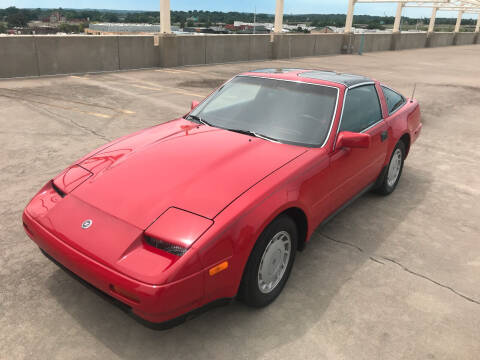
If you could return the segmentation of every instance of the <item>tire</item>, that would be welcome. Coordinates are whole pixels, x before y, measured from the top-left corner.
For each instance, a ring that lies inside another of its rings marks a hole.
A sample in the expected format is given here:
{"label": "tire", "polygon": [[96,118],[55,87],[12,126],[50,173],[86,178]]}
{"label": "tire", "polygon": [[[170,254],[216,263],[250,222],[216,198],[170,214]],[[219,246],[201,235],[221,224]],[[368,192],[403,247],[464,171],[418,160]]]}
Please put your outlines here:
{"label": "tire", "polygon": [[292,219],[285,215],[281,215],[270,223],[259,237],[251,253],[245,269],[239,291],[239,299],[248,305],[254,307],[262,307],[266,306],[275,300],[281,292],[290,274],[294,262],[298,239],[297,227]]}
{"label": "tire", "polygon": [[376,192],[382,195],[388,195],[392,193],[395,189],[400,179],[403,169],[404,162],[405,156],[405,145],[403,141],[399,141],[396,145],[393,151],[388,165],[384,171],[383,171],[378,180],[378,186]]}

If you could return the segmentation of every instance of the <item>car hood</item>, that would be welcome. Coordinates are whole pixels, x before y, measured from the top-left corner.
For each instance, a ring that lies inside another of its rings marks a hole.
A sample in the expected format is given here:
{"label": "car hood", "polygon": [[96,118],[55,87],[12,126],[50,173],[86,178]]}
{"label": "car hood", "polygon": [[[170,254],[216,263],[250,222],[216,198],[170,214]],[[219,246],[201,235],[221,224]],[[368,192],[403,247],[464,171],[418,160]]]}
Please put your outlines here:
{"label": "car hood", "polygon": [[183,119],[178,119],[134,134],[110,145],[75,165],[91,173],[85,181],[72,190],[71,195],[93,206],[141,229],[145,229],[170,207],[176,207],[212,219],[244,192],[270,174],[308,150],[298,146],[276,143],[204,125],[200,126]]}

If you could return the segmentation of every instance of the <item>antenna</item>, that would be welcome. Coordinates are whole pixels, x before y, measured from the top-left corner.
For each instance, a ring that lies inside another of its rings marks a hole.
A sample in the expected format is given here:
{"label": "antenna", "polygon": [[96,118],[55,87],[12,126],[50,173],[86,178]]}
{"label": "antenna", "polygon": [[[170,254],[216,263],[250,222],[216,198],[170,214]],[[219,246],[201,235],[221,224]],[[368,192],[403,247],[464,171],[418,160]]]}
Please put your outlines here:
{"label": "antenna", "polygon": [[412,93],[412,95],[410,99],[410,102],[413,102],[414,97],[416,89],[416,83],[414,83],[414,87]]}

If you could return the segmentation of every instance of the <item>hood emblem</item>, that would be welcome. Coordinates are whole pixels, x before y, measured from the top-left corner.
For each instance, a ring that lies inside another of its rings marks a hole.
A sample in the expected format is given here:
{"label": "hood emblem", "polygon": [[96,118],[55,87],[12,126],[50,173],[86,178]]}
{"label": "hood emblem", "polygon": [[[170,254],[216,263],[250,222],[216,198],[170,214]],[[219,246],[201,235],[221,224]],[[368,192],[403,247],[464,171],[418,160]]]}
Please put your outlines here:
{"label": "hood emblem", "polygon": [[83,221],[82,226],[81,224],[82,229],[86,229],[90,228],[93,222],[91,219],[86,219],[88,220]]}

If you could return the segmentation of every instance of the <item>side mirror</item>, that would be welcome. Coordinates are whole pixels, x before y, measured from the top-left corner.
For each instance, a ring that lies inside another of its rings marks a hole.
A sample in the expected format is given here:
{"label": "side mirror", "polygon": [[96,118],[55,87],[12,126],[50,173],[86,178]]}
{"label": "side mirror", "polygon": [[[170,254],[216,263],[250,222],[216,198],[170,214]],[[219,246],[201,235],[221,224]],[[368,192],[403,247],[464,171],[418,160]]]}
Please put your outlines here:
{"label": "side mirror", "polygon": [[191,110],[192,110],[198,106],[200,102],[198,101],[192,101],[191,106]]}
{"label": "side mirror", "polygon": [[343,131],[339,133],[336,144],[336,150],[344,147],[349,148],[369,148],[371,143],[371,135],[363,133],[358,133]]}

